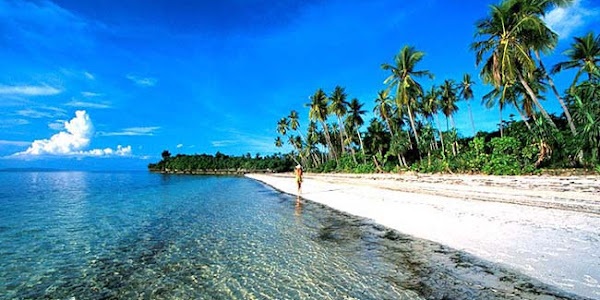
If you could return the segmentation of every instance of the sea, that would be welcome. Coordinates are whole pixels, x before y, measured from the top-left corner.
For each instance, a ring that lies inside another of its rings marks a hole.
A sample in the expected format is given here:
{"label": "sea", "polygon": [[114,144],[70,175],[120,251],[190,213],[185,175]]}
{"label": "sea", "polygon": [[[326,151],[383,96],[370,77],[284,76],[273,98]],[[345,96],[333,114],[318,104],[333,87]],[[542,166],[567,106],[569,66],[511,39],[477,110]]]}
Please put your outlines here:
{"label": "sea", "polygon": [[574,296],[515,272],[438,244],[405,235],[367,220],[346,214],[292,195],[283,194],[259,182],[240,176],[212,176],[168,175],[145,172],[23,172],[0,172],[0,299],[524,299],[579,299]]}

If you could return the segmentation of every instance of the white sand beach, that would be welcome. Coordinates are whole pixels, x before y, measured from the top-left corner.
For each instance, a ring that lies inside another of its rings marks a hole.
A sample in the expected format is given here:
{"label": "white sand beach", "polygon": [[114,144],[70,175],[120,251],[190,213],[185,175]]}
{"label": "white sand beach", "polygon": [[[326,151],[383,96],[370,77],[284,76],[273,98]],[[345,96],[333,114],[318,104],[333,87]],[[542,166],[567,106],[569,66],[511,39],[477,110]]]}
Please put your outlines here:
{"label": "white sand beach", "polygon": [[[454,175],[405,175],[379,174],[357,175],[331,174],[306,174],[301,197],[350,214],[371,219],[378,223],[415,237],[430,240],[508,267],[571,293],[600,300],[600,176],[560,177],[531,176],[515,177]],[[247,174],[248,177],[260,181],[286,193],[296,195],[295,183],[291,175]]]}

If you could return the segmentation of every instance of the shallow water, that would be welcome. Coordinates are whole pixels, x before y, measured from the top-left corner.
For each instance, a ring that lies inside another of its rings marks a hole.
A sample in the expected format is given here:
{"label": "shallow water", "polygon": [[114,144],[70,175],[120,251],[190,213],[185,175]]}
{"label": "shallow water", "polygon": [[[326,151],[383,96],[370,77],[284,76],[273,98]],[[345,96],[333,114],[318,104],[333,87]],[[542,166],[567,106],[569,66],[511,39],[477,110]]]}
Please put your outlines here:
{"label": "shallow water", "polygon": [[241,177],[173,176],[141,172],[121,173],[49,172],[0,172],[0,299],[42,298],[61,299],[125,299],[136,298],[159,299],[509,299],[575,299],[575,297],[526,277],[434,243],[412,238],[362,219],[342,214],[322,206],[280,193],[258,182]]}

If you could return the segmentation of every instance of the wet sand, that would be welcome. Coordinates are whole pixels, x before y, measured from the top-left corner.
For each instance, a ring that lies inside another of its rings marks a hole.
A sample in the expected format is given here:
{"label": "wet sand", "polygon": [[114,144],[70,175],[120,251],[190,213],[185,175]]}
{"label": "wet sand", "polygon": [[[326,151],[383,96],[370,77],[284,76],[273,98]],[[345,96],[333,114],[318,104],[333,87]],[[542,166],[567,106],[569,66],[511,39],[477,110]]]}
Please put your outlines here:
{"label": "wet sand", "polygon": [[[568,292],[595,299],[600,298],[600,178],[596,176],[578,177],[509,177],[453,175],[379,175],[307,174],[303,185],[302,198],[354,215],[364,217],[408,235],[435,242],[517,271]],[[285,193],[296,195],[295,183],[291,175],[276,175],[250,174],[246,176],[265,183]]]}

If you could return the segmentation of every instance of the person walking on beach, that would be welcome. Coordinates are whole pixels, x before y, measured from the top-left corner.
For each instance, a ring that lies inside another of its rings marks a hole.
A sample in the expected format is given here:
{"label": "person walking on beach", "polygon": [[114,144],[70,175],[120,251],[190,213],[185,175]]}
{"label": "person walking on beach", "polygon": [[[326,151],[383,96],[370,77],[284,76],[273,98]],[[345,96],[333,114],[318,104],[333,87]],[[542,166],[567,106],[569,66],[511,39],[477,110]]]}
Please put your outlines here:
{"label": "person walking on beach", "polygon": [[301,165],[298,164],[295,169],[294,171],[296,183],[297,183],[298,195],[301,193],[301,189],[302,179],[303,173]]}

